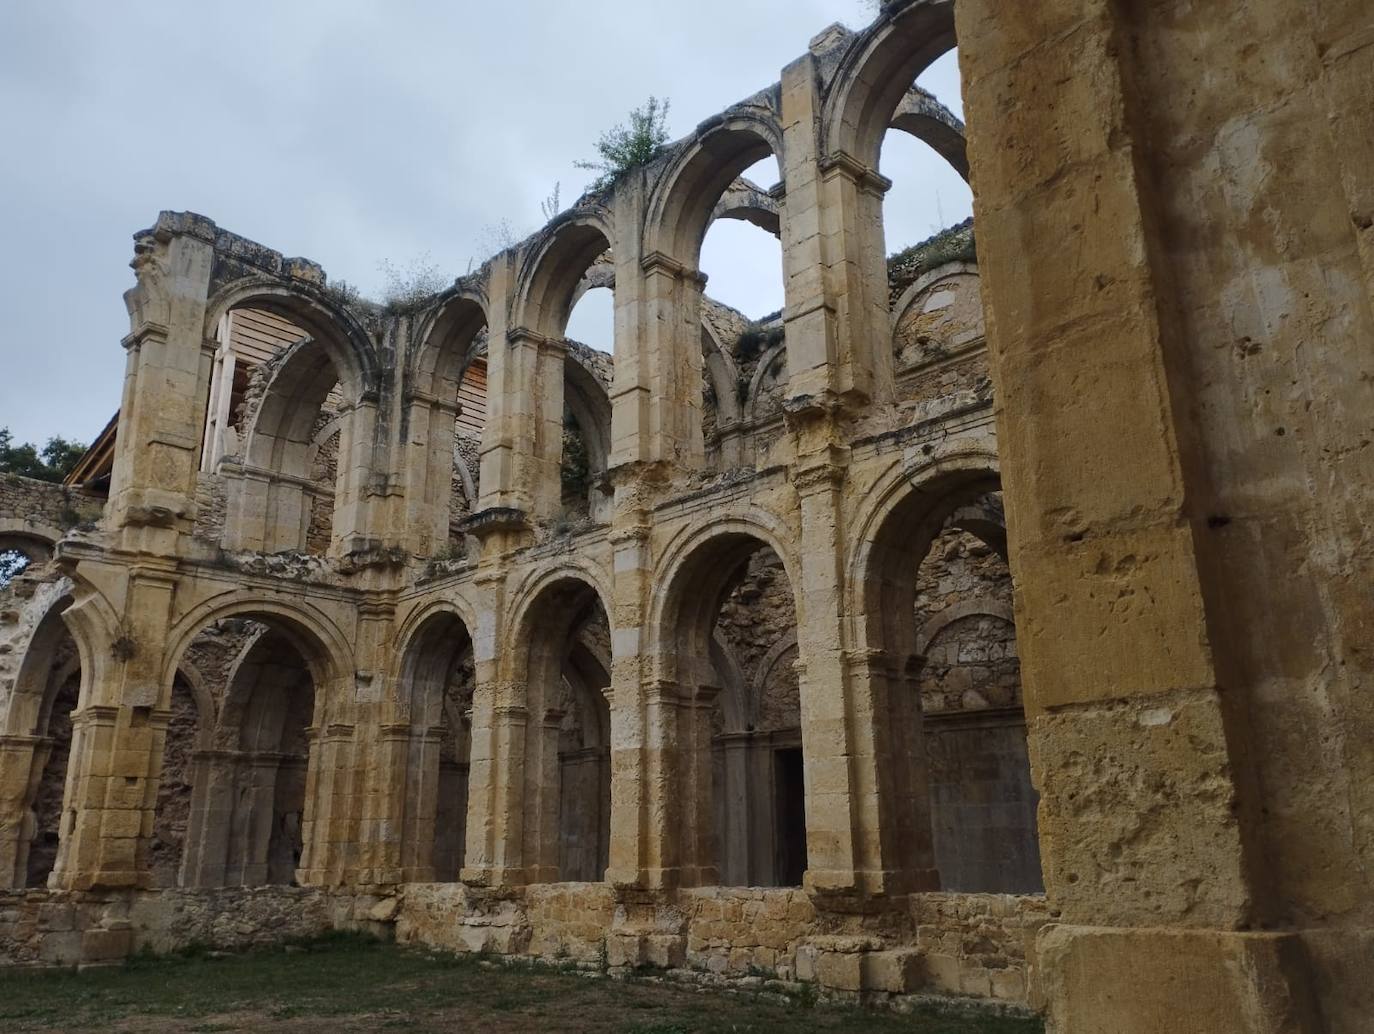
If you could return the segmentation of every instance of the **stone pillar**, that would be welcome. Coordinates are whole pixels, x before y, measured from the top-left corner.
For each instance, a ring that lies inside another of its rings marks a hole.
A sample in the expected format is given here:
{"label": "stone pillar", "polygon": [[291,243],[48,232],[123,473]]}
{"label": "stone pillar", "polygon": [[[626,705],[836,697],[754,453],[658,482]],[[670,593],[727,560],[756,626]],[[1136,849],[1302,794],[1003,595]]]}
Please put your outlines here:
{"label": "stone pillar", "polygon": [[442,732],[438,727],[412,730],[404,746],[408,753],[407,778],[397,782],[404,787],[407,799],[404,803],[405,824],[401,834],[402,853],[400,878],[402,882],[433,882],[435,873],[434,854],[441,760]]}
{"label": "stone pillar", "polygon": [[[376,518],[385,514],[385,503],[369,492],[376,464],[374,460],[378,418],[378,399],[365,394],[359,402],[339,410],[340,435],[331,530],[330,552],[334,555],[365,551],[383,544],[383,537],[376,533],[385,531],[385,521]],[[310,497],[303,494],[302,528],[308,528],[310,520]]]}
{"label": "stone pillar", "polygon": [[727,733],[719,738],[723,764],[723,778],[719,787],[720,799],[715,802],[715,812],[721,819],[718,867],[721,882],[726,885],[745,886],[758,885],[754,879],[750,864],[756,815],[754,806],[756,801],[753,762],[755,752],[753,748],[754,733]]}
{"label": "stone pillar", "polygon": [[[614,254],[616,274],[615,371],[612,392],[612,436],[610,468],[641,464],[671,464],[693,470],[705,464],[701,419],[702,392],[700,304],[706,277],[662,252],[647,252],[640,233],[627,233],[617,240]],[[622,180],[615,193],[617,226],[642,227],[646,217],[643,175],[635,174]]]}
{"label": "stone pillar", "polygon": [[[1056,0],[1016,7],[984,0],[962,0],[955,8],[965,86],[980,263],[994,381],[1012,567],[1017,583],[1017,625],[1047,893],[1055,919],[1038,936],[1034,968],[1055,1034],[1140,1034],[1170,1028],[1224,1033],[1321,1030],[1308,993],[1301,946],[1294,934],[1258,932],[1274,896],[1257,836],[1261,820],[1246,739],[1251,718],[1242,668],[1221,674],[1231,637],[1214,638],[1229,593],[1212,578],[1200,505],[1221,469],[1204,472],[1192,436],[1204,410],[1189,397],[1206,380],[1183,372],[1200,354],[1237,349],[1235,319],[1212,340],[1179,335],[1178,258],[1160,250],[1161,200],[1142,166],[1162,145],[1145,127],[1146,111],[1180,104],[1195,121],[1215,109],[1197,56],[1186,63],[1189,89],[1129,99],[1137,75],[1152,74],[1150,43],[1180,27],[1164,10],[1130,12],[1106,0]],[[1205,271],[1232,265],[1249,234],[1284,218],[1282,198],[1249,228],[1232,233],[1219,218],[1188,246],[1211,250]],[[1236,4],[1211,5],[1179,36],[1224,39],[1245,31]],[[1232,130],[1190,126],[1168,158],[1183,163]],[[1192,206],[1227,175],[1209,160]],[[1233,598],[1268,592],[1267,604],[1282,611],[1287,579]],[[1241,507],[1262,513],[1269,489],[1250,488]],[[1245,88],[1244,111],[1269,103]],[[1245,148],[1255,148],[1261,134],[1245,126]],[[1009,96],[1037,96],[1008,109]]]}
{"label": "stone pillar", "polygon": [[[364,771],[360,769],[357,731],[354,723],[332,722],[323,727],[313,727],[307,732],[310,744],[302,832],[303,851],[296,879],[303,885],[336,886],[351,882],[356,864]],[[328,687],[318,687],[317,692],[328,692]]]}
{"label": "stone pillar", "polygon": [[526,760],[526,728],[530,721],[526,684],[505,678],[510,654],[501,617],[505,604],[505,555],[525,535],[520,527],[497,524],[485,524],[476,532],[483,537],[481,568],[476,580],[477,615],[472,635],[476,684],[472,706],[465,852],[460,877],[464,882],[489,887],[524,884],[524,776]]}
{"label": "stone pillar", "polygon": [[20,889],[26,885],[28,856],[35,825],[32,805],[53,742],[47,738],[23,735],[0,735],[0,890]]}
{"label": "stone pillar", "polygon": [[[913,778],[906,770],[913,763],[910,724],[894,726],[889,683],[864,654],[846,653],[844,558],[847,548],[840,502],[848,451],[835,445],[836,433],[828,418],[794,407],[791,419],[801,458],[794,479],[801,507],[800,583],[795,590],[798,608],[799,674],[803,749],[808,776],[806,808],[808,857],[807,888],[820,893],[883,895],[936,887],[937,881],[929,848],[928,802],[906,791]],[[923,852],[917,853],[898,834],[907,821],[898,810],[914,806],[926,827]]]}
{"label": "stone pillar", "polygon": [[420,838],[420,828],[425,825],[425,804],[429,806],[428,819],[432,834],[434,798],[437,791],[438,765],[434,764],[433,785],[429,787],[424,767],[430,735],[428,730],[416,731],[408,722],[392,722],[380,726],[376,755],[376,774],[364,808],[359,878],[361,882],[387,885],[402,882],[429,882],[432,875],[432,835],[428,850]]}
{"label": "stone pillar", "polygon": [[[147,868],[162,762],[168,713],[159,706],[163,701],[163,652],[176,580],[174,562],[144,554],[128,569],[123,634],[112,643],[90,643],[95,660],[84,705],[73,713],[73,738],[63,805],[62,842],[50,884],[67,889],[148,886],[152,877]],[[83,606],[79,601],[69,614]]]}
{"label": "stone pillar", "polygon": [[[536,732],[538,742],[527,741],[526,765],[523,774],[525,790],[526,878],[529,883],[551,883],[560,880],[559,853],[561,778],[558,744],[564,712],[555,708],[543,708]],[[550,687],[545,686],[545,693],[537,694],[542,698]]]}
{"label": "stone pillar", "polygon": [[611,685],[607,691],[610,713],[610,774],[609,865],[605,879],[615,885],[628,887],[659,882],[663,865],[663,831],[649,802],[660,798],[661,760],[651,756],[650,735],[663,718],[655,707],[651,713],[650,696],[645,687],[643,616],[652,569],[645,512],[633,504],[625,467],[618,477],[616,524],[611,534],[615,577],[610,618],[613,631]]}
{"label": "stone pillar", "polygon": [[454,436],[459,407],[457,400],[442,398],[416,391],[406,400],[408,433],[400,445],[401,479],[405,486],[404,542],[408,551],[421,556],[431,556],[449,546],[450,504],[454,463]]}
{"label": "stone pillar", "polygon": [[200,750],[191,755],[192,793],[180,874],[180,885],[187,888],[214,888],[226,885],[226,865],[235,817],[238,782],[236,777],[238,753],[224,750]]}
{"label": "stone pillar", "polygon": [[815,56],[807,54],[783,70],[781,112],[785,145],[783,173],[786,195],[782,234],[786,305],[784,311],[788,360],[788,393],[792,398],[844,399],[854,404],[889,401],[893,392],[892,333],[881,225],[882,198],[891,183],[861,162],[842,153],[823,155],[820,150],[821,101]]}
{"label": "stone pillar", "polygon": [[189,531],[196,516],[195,498],[209,387],[217,343],[204,333],[216,230],[214,223],[194,214],[163,212],[154,228],[138,238],[133,264],[139,283],[125,295],[132,328],[124,343],[128,355],[111,485],[111,526],[123,530],[124,547],[163,553],[175,552],[177,535]]}
{"label": "stone pillar", "polygon": [[667,791],[682,798],[681,824],[674,832],[679,842],[680,880],[682,886],[711,886],[719,884],[720,876],[715,825],[712,714],[722,689],[714,686],[679,687],[678,708],[680,759],[675,782]]}

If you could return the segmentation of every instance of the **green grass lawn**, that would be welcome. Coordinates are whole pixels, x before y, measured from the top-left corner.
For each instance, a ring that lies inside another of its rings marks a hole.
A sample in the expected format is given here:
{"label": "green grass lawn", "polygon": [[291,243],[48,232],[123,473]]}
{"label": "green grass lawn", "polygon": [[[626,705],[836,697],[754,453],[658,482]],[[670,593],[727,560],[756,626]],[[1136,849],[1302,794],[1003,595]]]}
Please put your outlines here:
{"label": "green grass lawn", "polygon": [[509,966],[470,956],[438,955],[340,935],[308,946],[227,957],[138,958],[123,968],[85,972],[0,970],[0,1030],[11,1032],[136,1032],[472,1031],[605,1032],[609,1034],[682,1034],[779,1031],[798,1034],[821,1031],[837,1034],[1040,1034],[1039,1020],[925,1012],[908,1016],[836,1006],[793,1004],[636,979],[623,981],[596,979],[548,967]]}

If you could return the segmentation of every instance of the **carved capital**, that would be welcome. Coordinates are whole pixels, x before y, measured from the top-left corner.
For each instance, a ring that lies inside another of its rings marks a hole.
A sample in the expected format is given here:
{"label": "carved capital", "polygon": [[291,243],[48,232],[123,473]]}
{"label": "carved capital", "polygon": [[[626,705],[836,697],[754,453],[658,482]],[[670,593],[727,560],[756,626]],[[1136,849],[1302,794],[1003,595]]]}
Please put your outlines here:
{"label": "carved capital", "polygon": [[819,169],[823,177],[829,179],[838,176],[851,180],[859,190],[881,198],[892,188],[892,181],[844,150],[837,150],[819,160]]}

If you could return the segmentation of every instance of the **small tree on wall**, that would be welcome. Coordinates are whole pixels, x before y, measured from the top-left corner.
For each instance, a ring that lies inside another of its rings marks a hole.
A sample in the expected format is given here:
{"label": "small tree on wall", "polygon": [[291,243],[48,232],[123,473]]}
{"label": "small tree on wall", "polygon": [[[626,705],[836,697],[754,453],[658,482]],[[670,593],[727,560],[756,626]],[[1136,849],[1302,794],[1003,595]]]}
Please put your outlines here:
{"label": "small tree on wall", "polygon": [[669,101],[650,96],[645,105],[630,112],[628,125],[621,124],[602,134],[596,145],[599,157],[596,161],[585,161],[574,163],[577,168],[602,173],[590,188],[597,191],[607,189],[628,172],[653,160],[668,141],[667,118],[669,110]]}

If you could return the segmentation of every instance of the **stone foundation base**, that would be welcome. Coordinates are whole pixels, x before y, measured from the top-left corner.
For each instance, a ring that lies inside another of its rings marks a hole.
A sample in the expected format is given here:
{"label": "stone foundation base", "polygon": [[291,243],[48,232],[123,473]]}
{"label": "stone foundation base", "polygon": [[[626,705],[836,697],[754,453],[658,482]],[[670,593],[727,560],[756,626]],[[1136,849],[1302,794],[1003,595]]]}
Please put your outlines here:
{"label": "stone foundation base", "polygon": [[413,884],[371,893],[283,887],[205,891],[178,890],[87,893],[34,890],[0,895],[0,966],[55,966],[114,964],[141,950],[163,953],[198,946],[233,952],[341,930],[366,930],[408,944],[572,965],[612,974],[655,969],[667,978],[713,985],[802,993],[899,1006],[915,997],[943,996],[1024,1011],[1030,1003],[1027,955],[1046,916],[1043,898],[996,895],[927,894],[839,911],[833,902],[822,907],[802,890],[711,888],[671,892],[616,889],[606,884],[567,884],[485,889],[461,884]]}
{"label": "stone foundation base", "polygon": [[711,888],[671,892],[622,891],[603,884],[563,884],[501,890],[435,884],[403,887],[396,922],[396,940],[462,952],[481,952],[602,968],[609,972],[649,969],[696,982],[798,991],[806,984],[825,994],[858,998],[916,995],[964,996],[1019,1006],[1029,1005],[1027,955],[1037,929],[1047,919],[1043,898],[999,895],[929,894],[845,912],[822,910],[803,890]]}

